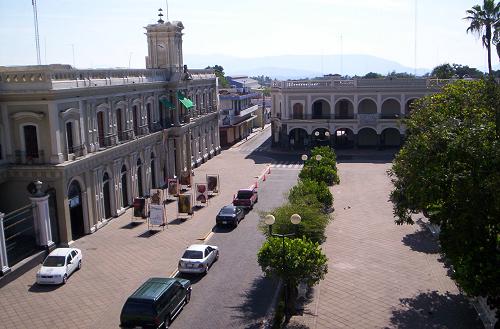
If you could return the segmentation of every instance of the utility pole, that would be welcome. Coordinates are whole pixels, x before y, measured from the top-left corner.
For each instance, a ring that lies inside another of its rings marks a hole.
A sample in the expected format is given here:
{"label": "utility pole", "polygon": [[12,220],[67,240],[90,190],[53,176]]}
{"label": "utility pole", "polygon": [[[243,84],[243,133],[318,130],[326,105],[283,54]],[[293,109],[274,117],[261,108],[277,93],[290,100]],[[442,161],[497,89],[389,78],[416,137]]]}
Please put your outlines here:
{"label": "utility pole", "polygon": [[37,7],[36,0],[32,0],[33,11],[34,17],[35,39],[36,48],[37,60],[37,64],[40,65],[41,65],[40,46],[39,37],[38,24],[37,11]]}

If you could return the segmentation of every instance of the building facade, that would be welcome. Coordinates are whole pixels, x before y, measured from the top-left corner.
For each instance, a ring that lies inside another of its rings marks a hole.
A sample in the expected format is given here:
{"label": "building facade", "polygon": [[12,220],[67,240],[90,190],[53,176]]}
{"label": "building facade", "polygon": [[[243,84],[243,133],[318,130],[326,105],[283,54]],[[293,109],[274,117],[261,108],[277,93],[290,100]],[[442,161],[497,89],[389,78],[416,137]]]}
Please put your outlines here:
{"label": "building facade", "polygon": [[320,145],[328,145],[335,148],[352,147],[384,147],[399,146],[404,138],[406,129],[401,119],[408,115],[411,109],[411,103],[418,98],[440,91],[443,82],[430,79],[361,79],[344,80],[336,77],[330,79],[316,80],[273,81],[271,94],[272,102],[271,119],[272,123],[272,142],[274,146],[290,149],[306,149]]}
{"label": "building facade", "polygon": [[182,34],[183,26],[181,22],[160,22],[146,26],[148,49],[145,69],[78,70],[68,65],[55,65],[12,67],[0,67],[0,212],[7,213],[30,202],[26,187],[31,181],[43,181],[43,190],[53,195],[52,207],[53,236],[57,243],[67,244],[83,235],[95,232],[112,218],[121,215],[132,203],[134,198],[149,194],[150,188],[163,186],[166,178],[178,176],[219,153],[218,104],[217,80],[213,70],[192,70],[183,65],[182,52]]}
{"label": "building facade", "polygon": [[257,113],[260,106],[252,104],[252,99],[259,97],[258,93],[252,91],[248,88],[234,88],[232,89],[221,89],[219,92],[220,110],[219,123],[221,145],[231,145],[242,139],[247,137],[258,123],[254,122],[258,117]]}

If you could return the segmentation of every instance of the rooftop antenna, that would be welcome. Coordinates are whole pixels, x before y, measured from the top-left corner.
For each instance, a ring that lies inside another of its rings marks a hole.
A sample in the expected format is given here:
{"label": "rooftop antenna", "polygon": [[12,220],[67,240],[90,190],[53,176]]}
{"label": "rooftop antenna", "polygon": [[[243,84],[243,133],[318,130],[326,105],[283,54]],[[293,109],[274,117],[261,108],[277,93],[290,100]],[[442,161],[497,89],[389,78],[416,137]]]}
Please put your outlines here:
{"label": "rooftop antenna", "polygon": [[415,6],[414,11],[414,75],[416,78],[417,74],[417,0],[415,0],[414,3]]}
{"label": "rooftop antenna", "polygon": [[39,37],[38,24],[37,11],[37,7],[36,0],[32,0],[33,11],[34,17],[35,39],[36,46],[37,60],[37,64],[40,65],[41,65],[40,46]]}

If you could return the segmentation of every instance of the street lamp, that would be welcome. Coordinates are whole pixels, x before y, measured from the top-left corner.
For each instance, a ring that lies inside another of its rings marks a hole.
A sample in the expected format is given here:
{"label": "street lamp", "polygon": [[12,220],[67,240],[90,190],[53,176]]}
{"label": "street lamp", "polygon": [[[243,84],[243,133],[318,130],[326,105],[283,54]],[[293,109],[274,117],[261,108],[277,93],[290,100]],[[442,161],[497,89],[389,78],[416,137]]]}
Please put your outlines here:
{"label": "street lamp", "polygon": [[[283,275],[285,276],[286,261],[285,237],[289,237],[297,235],[295,233],[283,234],[278,234],[272,233],[272,226],[275,222],[275,216],[269,214],[265,216],[265,222],[269,227],[269,235],[275,237],[282,237],[282,267]],[[288,311],[287,306],[287,278],[285,277],[284,280],[284,304],[285,314],[286,316]],[[301,222],[301,216],[298,214],[292,214],[290,218],[291,223],[295,225],[295,230],[297,225]],[[304,154],[302,158],[307,157],[308,157]]]}

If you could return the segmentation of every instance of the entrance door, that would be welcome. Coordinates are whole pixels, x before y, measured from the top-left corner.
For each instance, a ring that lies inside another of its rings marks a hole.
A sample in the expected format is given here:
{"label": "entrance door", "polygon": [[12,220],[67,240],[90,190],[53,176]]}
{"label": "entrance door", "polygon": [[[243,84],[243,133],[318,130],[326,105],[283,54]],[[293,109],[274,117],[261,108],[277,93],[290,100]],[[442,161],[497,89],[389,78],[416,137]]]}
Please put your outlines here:
{"label": "entrance door", "polygon": [[122,114],[122,110],[120,109],[119,108],[116,112],[117,126],[117,128],[118,140],[123,141],[125,138],[123,131]]}
{"label": "entrance door", "polygon": [[26,154],[26,158],[28,159],[35,158],[39,158],[38,149],[37,133],[36,126],[32,125],[27,125],[23,127],[25,146]]}
{"label": "entrance door", "polygon": [[71,226],[72,236],[72,240],[75,240],[81,237],[85,234],[84,229],[84,223],[82,201],[81,189],[78,182],[74,180],[70,185],[68,191],[68,201],[69,205]]}
{"label": "entrance door", "polygon": [[103,177],[103,188],[104,214],[105,218],[110,218],[111,216],[110,192],[110,190],[109,176],[106,172]]}
{"label": "entrance door", "polygon": [[99,146],[101,147],[105,147],[104,132],[104,114],[102,111],[97,113],[97,117],[98,133]]}
{"label": "entrance door", "polygon": [[74,153],[74,149],[73,134],[73,127],[71,122],[67,122],[66,125],[67,144],[69,154]]}
{"label": "entrance door", "polygon": [[133,127],[135,136],[137,136],[139,135],[139,131],[138,120],[137,106],[134,105],[132,108],[133,112]]}

